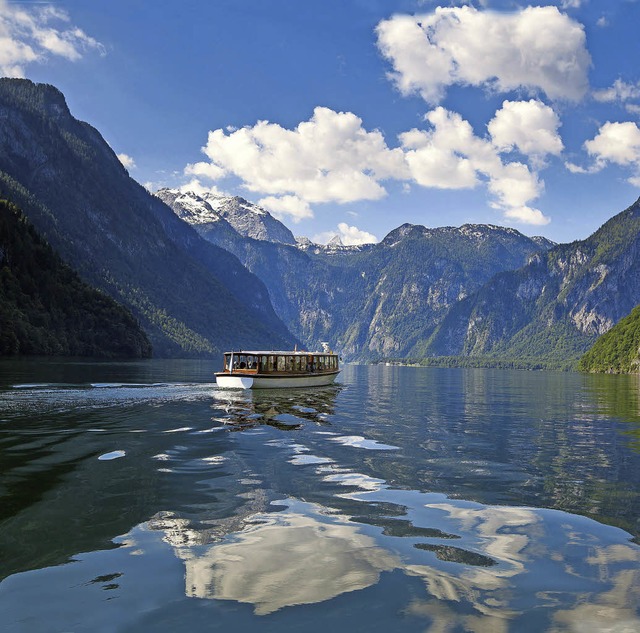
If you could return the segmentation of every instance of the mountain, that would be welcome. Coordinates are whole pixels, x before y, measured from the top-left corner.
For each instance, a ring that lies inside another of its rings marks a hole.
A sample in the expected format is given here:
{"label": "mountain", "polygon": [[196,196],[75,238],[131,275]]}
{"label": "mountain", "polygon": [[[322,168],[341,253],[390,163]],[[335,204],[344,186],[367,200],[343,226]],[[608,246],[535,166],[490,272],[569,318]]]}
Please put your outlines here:
{"label": "mountain", "polygon": [[629,315],[621,320],[607,332],[598,338],[592,347],[581,358],[578,365],[578,370],[595,373],[638,373],[640,369],[640,306],[636,306]]}
{"label": "mountain", "polygon": [[597,337],[607,331],[640,302],[640,199],[630,207],[610,220],[591,236],[585,240],[557,246],[532,258],[528,264],[518,270],[499,274],[476,292],[455,305],[439,325],[433,336],[420,351],[427,356],[449,355],[480,356],[542,360],[557,365],[571,365],[587,350]]}
{"label": "mountain", "polygon": [[243,267],[235,256],[201,238],[190,225],[182,221],[163,203],[130,178],[112,150],[94,128],[72,117],[62,94],[54,87],[23,80],[2,78],[0,84],[0,191],[20,207],[37,229],[68,264],[78,271],[84,280],[100,288],[131,310],[152,341],[155,356],[208,356],[230,347],[291,347],[295,341],[273,310],[264,284]]}
{"label": "mountain", "polygon": [[146,336],[130,313],[109,297],[85,284],[54,252],[38,234],[19,209],[5,200],[0,200],[0,355],[53,355],[134,358],[151,356],[151,346]]}
{"label": "mountain", "polygon": [[198,225],[203,230],[215,223],[217,231],[226,231],[232,229],[241,236],[261,240],[292,245],[296,245],[296,240],[289,229],[264,209],[238,196],[223,196],[206,193],[199,195],[192,192],[182,192],[178,190],[165,188],[158,191],[154,194],[172,208],[177,215],[192,225]]}
{"label": "mountain", "polygon": [[237,231],[233,234],[224,219],[212,216],[207,201],[193,193],[165,192],[157,192],[181,218],[190,223],[206,239],[233,252],[245,266],[264,282],[277,313],[291,331],[308,347],[315,348],[325,339],[348,358],[364,360],[388,356],[407,356],[423,345],[453,304],[476,290],[498,272],[520,267],[532,256],[544,250],[550,243],[529,238],[512,229],[488,225],[470,225],[432,229],[406,224],[391,232],[381,243],[358,246],[345,246],[337,242],[324,246],[299,238],[295,245],[246,237]]}

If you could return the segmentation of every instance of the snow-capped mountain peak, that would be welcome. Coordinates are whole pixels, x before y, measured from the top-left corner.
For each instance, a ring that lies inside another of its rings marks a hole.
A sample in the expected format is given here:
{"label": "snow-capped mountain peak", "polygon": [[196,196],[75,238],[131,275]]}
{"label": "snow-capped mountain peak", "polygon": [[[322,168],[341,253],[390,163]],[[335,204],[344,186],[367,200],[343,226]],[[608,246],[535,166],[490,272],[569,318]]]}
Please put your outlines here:
{"label": "snow-capped mountain peak", "polygon": [[295,238],[288,228],[263,208],[246,200],[239,196],[223,196],[210,193],[198,194],[190,191],[184,192],[173,189],[162,189],[155,194],[172,208],[177,215],[193,225],[209,224],[223,220],[242,236],[260,240],[295,245]]}

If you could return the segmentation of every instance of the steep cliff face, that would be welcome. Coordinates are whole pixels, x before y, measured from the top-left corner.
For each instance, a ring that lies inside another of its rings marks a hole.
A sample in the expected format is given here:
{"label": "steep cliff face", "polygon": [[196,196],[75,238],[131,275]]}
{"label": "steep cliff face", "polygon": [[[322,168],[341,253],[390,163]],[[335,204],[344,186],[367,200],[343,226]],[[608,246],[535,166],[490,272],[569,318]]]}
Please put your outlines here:
{"label": "steep cliff face", "polygon": [[73,118],[61,93],[51,86],[33,84],[27,80],[0,79],[0,186],[5,196],[16,202],[56,251],[86,279],[127,306],[140,321],[153,343],[154,353],[162,355],[210,355],[232,346],[252,347],[293,345],[294,339],[274,313],[265,286],[241,265],[235,256],[205,241],[165,205],[130,178],[114,153],[94,128]]}
{"label": "steep cliff face", "polygon": [[490,355],[563,361],[577,358],[600,335],[607,331],[640,302],[640,200],[613,218],[586,240],[557,246],[545,253],[537,254],[523,269],[498,275],[474,294],[455,306],[442,322],[423,351],[431,355]]}
{"label": "steep cliff face", "polygon": [[[519,267],[544,246],[512,229],[485,225],[470,225],[433,229],[406,224],[391,232],[380,244],[346,247],[336,243],[322,246],[300,239],[295,246],[230,234],[227,225],[220,219],[204,222],[197,219],[190,210],[193,198],[187,193],[169,199],[166,192],[159,192],[179,216],[191,223],[203,237],[233,252],[243,264],[265,283],[276,311],[294,334],[311,348],[327,339],[348,358],[367,359],[389,356],[410,356],[425,343],[435,327],[454,304],[477,289],[497,272]],[[198,217],[202,220],[209,213],[202,204]]]}

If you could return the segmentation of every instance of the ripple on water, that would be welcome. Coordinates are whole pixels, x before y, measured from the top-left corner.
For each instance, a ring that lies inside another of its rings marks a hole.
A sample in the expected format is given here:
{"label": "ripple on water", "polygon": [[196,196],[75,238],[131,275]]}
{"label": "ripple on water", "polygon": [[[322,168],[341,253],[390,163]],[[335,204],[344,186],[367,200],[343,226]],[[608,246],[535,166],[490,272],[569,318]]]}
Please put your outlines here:
{"label": "ripple on water", "polygon": [[120,458],[125,457],[127,451],[121,450],[115,450],[108,453],[103,454],[98,457],[98,460],[103,461],[108,461]]}
{"label": "ripple on water", "polygon": [[361,436],[357,436],[341,436],[328,438],[332,441],[347,446],[369,450],[399,450],[399,447],[382,443],[375,440],[367,439]]}

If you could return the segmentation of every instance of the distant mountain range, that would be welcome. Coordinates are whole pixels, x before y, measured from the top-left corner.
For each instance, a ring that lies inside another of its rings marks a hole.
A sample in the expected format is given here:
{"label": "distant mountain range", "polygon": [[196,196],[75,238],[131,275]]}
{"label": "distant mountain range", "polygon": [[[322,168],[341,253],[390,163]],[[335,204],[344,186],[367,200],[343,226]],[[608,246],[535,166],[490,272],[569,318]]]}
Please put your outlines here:
{"label": "distant mountain range", "polygon": [[[287,240],[285,231],[275,231],[278,221],[265,211],[241,199],[224,199],[164,189],[156,194],[206,239],[233,252],[246,267],[265,283],[276,311],[293,333],[312,348],[325,339],[350,358],[361,359],[411,355],[424,344],[452,305],[478,289],[496,273],[522,266],[532,256],[554,245],[544,238],[529,238],[512,229],[487,225],[470,225],[432,229],[406,224],[393,231],[378,244],[348,247],[335,242],[322,246],[303,239]],[[236,213],[224,215],[217,210],[235,205]]]}
{"label": "distant mountain range", "polygon": [[35,228],[85,280],[107,293],[133,313],[152,342],[155,356],[209,356],[230,348],[290,348],[297,343],[313,349],[326,340],[349,360],[454,357],[492,361],[498,359],[571,367],[589,346],[640,303],[640,201],[610,220],[588,239],[560,246],[540,237],[529,238],[513,229],[489,225],[431,228],[404,223],[377,244],[344,247],[337,239],[324,246],[293,235],[290,230],[265,210],[243,198],[164,189],[152,195],[133,181],[96,129],[71,117],[62,94],[53,87],[14,79],[0,79],[0,186],[3,196],[19,205]]}

